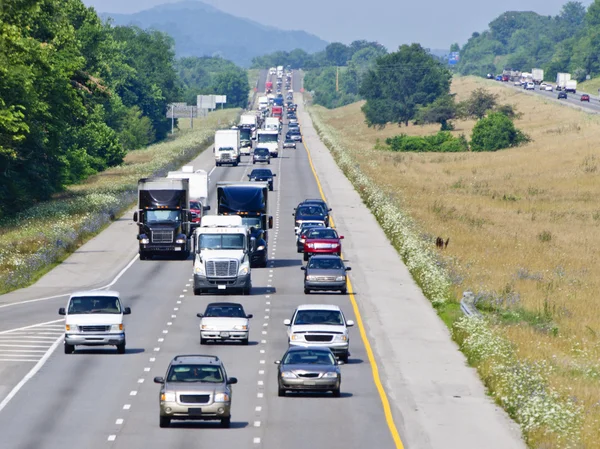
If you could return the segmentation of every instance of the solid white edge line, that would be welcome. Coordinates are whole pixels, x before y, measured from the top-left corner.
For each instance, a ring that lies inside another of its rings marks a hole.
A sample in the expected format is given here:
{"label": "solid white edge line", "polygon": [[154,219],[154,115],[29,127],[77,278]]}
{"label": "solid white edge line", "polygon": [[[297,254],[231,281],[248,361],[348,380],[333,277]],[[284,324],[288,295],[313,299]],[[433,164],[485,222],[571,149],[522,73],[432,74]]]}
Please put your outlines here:
{"label": "solid white edge line", "polygon": [[44,355],[36,364],[26,375],[9,393],[0,403],[0,412],[2,411],[20,390],[42,367],[47,361],[52,354],[65,337],[61,335],[53,344]]}
{"label": "solid white edge line", "polygon": [[[56,323],[59,322],[64,321],[64,319],[59,319],[57,320],[56,320],[45,322],[35,324],[27,326],[12,329],[4,331],[0,331],[0,335],[6,334],[8,333],[15,332],[39,326]],[[62,338],[63,334],[61,334]]]}

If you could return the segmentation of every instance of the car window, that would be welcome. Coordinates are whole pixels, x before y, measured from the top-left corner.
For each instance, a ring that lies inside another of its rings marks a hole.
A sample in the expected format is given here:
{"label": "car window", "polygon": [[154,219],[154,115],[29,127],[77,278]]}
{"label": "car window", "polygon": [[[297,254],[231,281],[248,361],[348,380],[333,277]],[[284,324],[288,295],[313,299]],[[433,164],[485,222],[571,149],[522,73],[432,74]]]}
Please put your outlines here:
{"label": "car window", "polygon": [[307,238],[312,239],[337,239],[338,237],[337,233],[335,230],[331,229],[313,229],[308,233]]}
{"label": "car window", "polygon": [[224,380],[224,376],[220,367],[219,366],[209,365],[186,364],[184,365],[172,365],[167,376],[167,381],[172,382],[195,382],[222,383]]}
{"label": "car window", "polygon": [[71,298],[68,308],[68,314],[91,314],[96,313],[117,314],[121,314],[121,305],[118,297],[102,296],[87,296],[83,297],[75,297]]}
{"label": "car window", "polygon": [[284,357],[282,363],[285,364],[313,364],[329,366],[336,364],[335,359],[330,352],[310,350],[301,351],[297,351],[288,352]]}
{"label": "car window", "polygon": [[312,257],[308,264],[308,268],[317,269],[334,269],[338,270],[343,268],[343,264],[342,264],[341,260],[334,258],[318,258]]}
{"label": "car window", "polygon": [[237,305],[223,305],[219,306],[208,306],[205,312],[204,317],[226,317],[241,318],[245,318],[246,316],[242,307]]}
{"label": "car window", "polygon": [[341,312],[333,310],[299,310],[296,314],[293,325],[310,325],[314,324],[331,325],[343,325],[344,323]]}
{"label": "car window", "polygon": [[260,177],[272,176],[272,172],[270,170],[264,169],[256,169],[251,172],[251,176]]}
{"label": "car window", "polygon": [[255,149],[254,153],[258,155],[267,155],[268,153],[268,149],[264,148],[259,148]]}
{"label": "car window", "polygon": [[322,208],[318,206],[302,206],[297,209],[297,214],[302,215],[313,215],[311,216],[320,215],[324,215],[324,213]]}

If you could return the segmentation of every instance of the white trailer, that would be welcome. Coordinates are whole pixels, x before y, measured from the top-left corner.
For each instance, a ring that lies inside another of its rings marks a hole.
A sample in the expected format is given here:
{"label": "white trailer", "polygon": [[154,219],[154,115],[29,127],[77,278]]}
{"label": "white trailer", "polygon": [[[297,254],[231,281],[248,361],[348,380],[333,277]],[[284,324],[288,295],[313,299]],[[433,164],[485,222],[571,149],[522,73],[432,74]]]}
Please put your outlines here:
{"label": "white trailer", "polygon": [[206,171],[199,169],[195,171],[193,166],[185,166],[179,171],[172,171],[168,172],[167,177],[169,179],[188,179],[189,185],[189,196],[190,210],[192,213],[192,222],[196,223],[201,221],[202,216],[205,211],[210,210],[210,206],[208,206],[208,175]]}
{"label": "white trailer", "polygon": [[227,130],[219,130],[215,132],[214,147],[214,153],[216,165],[220,166],[224,164],[231,164],[236,167],[240,161],[240,133],[238,129],[229,129]]}
{"label": "white trailer", "polygon": [[572,79],[567,81],[565,86],[564,88],[565,92],[576,93],[577,87],[577,81]]}
{"label": "white trailer", "polygon": [[569,73],[559,73],[561,72],[557,73],[556,84],[556,90],[562,90],[566,89],[567,81],[571,80],[571,74]]}
{"label": "white trailer", "polygon": [[537,85],[541,84],[541,83],[544,79],[544,70],[542,69],[537,68],[533,68],[531,74],[532,72],[532,78],[534,83]]}

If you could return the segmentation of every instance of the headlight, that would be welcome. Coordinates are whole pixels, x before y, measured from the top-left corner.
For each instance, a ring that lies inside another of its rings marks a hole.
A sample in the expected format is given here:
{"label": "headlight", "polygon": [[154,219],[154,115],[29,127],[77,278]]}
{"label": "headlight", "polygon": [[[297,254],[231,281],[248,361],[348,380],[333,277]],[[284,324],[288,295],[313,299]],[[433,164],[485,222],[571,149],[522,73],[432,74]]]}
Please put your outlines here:
{"label": "headlight", "polygon": [[310,248],[314,248],[314,243],[309,243],[306,245]]}
{"label": "headlight", "polygon": [[246,325],[237,325],[232,329],[239,331],[244,331],[248,330],[248,326]]}
{"label": "headlight", "polygon": [[201,325],[201,330],[214,330],[214,328],[208,325]]}
{"label": "headlight", "polygon": [[143,238],[139,240],[140,242],[140,244],[148,244],[150,243],[150,239],[148,238]]}
{"label": "headlight", "polygon": [[205,272],[204,267],[201,263],[200,265],[196,265],[194,268],[194,273],[197,274],[204,274]]}
{"label": "headlight", "polygon": [[180,244],[184,244],[186,243],[186,239],[184,238],[177,238],[175,241],[175,243]]}
{"label": "headlight", "polygon": [[161,401],[166,402],[175,402],[176,400],[176,396],[174,392],[165,392],[161,394]]}
{"label": "headlight", "polygon": [[338,247],[341,245],[338,243],[335,243],[331,244],[331,247]]}
{"label": "headlight", "polygon": [[257,251],[261,251],[265,249],[265,246],[263,245],[261,245],[256,248]]}
{"label": "headlight", "polygon": [[336,335],[336,340],[344,342],[346,342],[348,339],[347,335]]}
{"label": "headlight", "polygon": [[228,402],[230,401],[230,397],[229,394],[225,393],[216,393],[214,397],[214,402]]}
{"label": "headlight", "polygon": [[305,278],[309,281],[315,281],[317,280],[317,276],[313,275],[309,275]]}
{"label": "headlight", "polygon": [[297,376],[292,372],[288,371],[284,371],[281,373],[281,377],[284,378],[297,378]]}
{"label": "headlight", "polygon": [[75,325],[67,325],[69,324],[65,325],[65,330],[68,332],[77,332],[78,330],[77,326]]}
{"label": "headlight", "polygon": [[323,378],[336,378],[338,377],[338,373],[336,372],[328,372],[323,375]]}
{"label": "headlight", "polygon": [[342,275],[343,276],[338,276],[336,277],[336,281],[344,281],[346,280],[346,276]]}
{"label": "headlight", "polygon": [[239,270],[239,274],[241,275],[245,275],[249,273],[250,269],[248,266],[244,266]]}
{"label": "headlight", "polygon": [[302,335],[300,334],[293,334],[290,336],[290,340],[293,341],[298,341],[302,340]]}
{"label": "headlight", "polygon": [[112,332],[123,331],[124,329],[124,325],[122,324],[115,324],[111,326],[111,330]]}

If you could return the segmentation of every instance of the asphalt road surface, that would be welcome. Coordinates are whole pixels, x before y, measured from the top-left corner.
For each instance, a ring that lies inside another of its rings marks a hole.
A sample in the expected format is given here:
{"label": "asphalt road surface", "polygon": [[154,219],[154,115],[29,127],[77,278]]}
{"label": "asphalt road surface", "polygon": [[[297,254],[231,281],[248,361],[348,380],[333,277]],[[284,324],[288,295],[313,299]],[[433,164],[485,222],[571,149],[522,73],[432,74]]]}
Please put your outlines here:
{"label": "asphalt road surface", "polygon": [[[130,213],[116,222],[31,288],[0,297],[0,447],[13,449],[116,448],[257,448],[280,449],[331,448],[508,449],[524,447],[514,425],[489,401],[479,380],[451,341],[448,332],[411,278],[376,222],[320,142],[303,107],[301,95],[296,95],[300,124],[322,186],[316,182],[305,146],[283,150],[269,167],[277,174],[274,191],[269,194],[269,208],[275,224],[269,238],[269,267],[252,270],[253,286],[251,296],[193,296],[192,261],[161,260],[141,261],[135,257],[137,243]],[[314,394],[277,396],[275,362],[288,347],[283,319],[290,318],[296,306],[305,303],[339,304],[347,318],[360,322],[350,330],[351,361],[342,367],[342,398]],[[217,354],[224,362],[228,374],[240,380],[233,390],[232,429],[221,429],[216,422],[175,422],[166,430],[158,427],[158,387],[151,380],[163,374],[175,354]],[[305,198],[319,198],[322,190],[327,196],[337,228],[346,237],[343,246],[356,295],[303,294],[301,254],[296,253],[292,209]],[[113,348],[81,350],[69,356],[62,352],[62,322],[56,310],[67,302],[64,294],[79,288],[108,286],[120,292],[124,305],[132,307],[132,314],[126,318],[127,354],[118,356]],[[240,302],[252,315],[249,347],[226,343],[200,347],[197,312],[216,299]],[[192,164],[210,172],[211,213],[215,211],[215,184],[220,181],[243,181],[253,166],[244,155],[241,166],[215,168],[211,150],[203,152]],[[293,88],[298,92],[302,77],[294,73]],[[264,88],[265,72],[259,80],[259,89]],[[394,437],[398,431],[403,443]]]}

